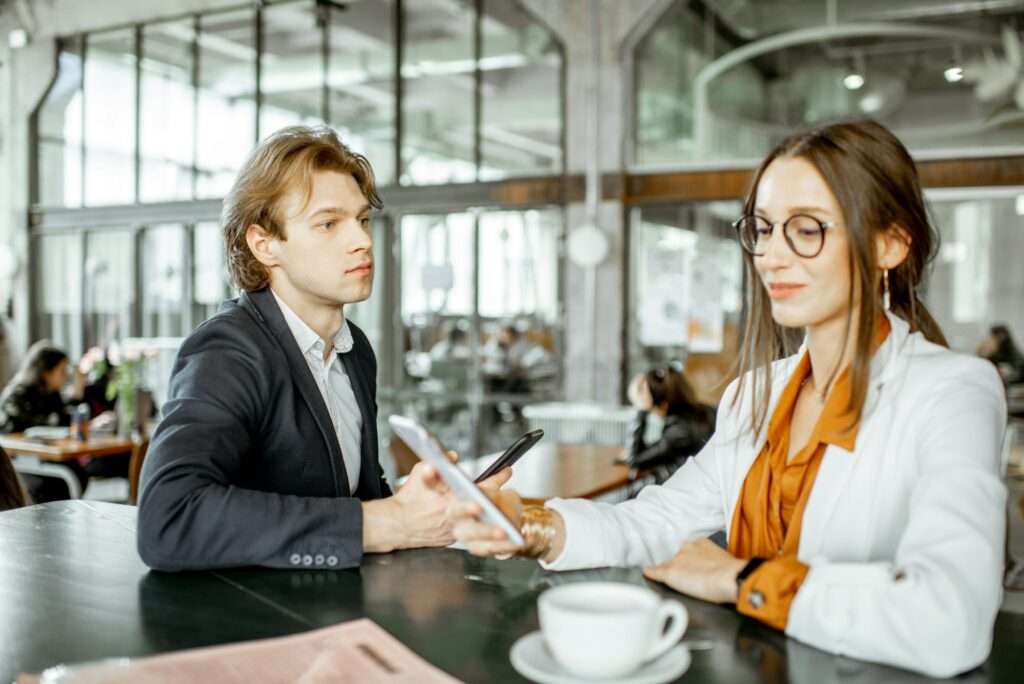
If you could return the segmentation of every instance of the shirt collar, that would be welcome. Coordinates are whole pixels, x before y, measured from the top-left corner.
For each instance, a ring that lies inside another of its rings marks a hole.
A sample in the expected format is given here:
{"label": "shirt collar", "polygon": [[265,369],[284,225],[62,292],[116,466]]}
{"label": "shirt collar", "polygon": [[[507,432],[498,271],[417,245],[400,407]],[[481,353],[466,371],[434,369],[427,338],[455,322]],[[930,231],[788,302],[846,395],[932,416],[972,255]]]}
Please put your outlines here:
{"label": "shirt collar", "polygon": [[[811,442],[832,444],[853,452],[859,430],[859,424],[853,422],[852,415],[847,411],[851,390],[850,368],[846,367],[838,376],[829,394],[810,438]],[[768,442],[775,445],[782,434],[783,429],[788,427],[800,388],[811,372],[809,355],[805,348],[778,402],[769,427]],[[879,319],[871,352],[876,353],[889,336],[891,328],[889,319],[883,316]]]}
{"label": "shirt collar", "polygon": [[[271,289],[273,295],[291,332],[304,356],[316,348],[321,337],[307,324]],[[346,353],[352,350],[353,344],[352,334],[347,320],[343,318],[343,322],[333,339],[333,345],[336,353]]]}

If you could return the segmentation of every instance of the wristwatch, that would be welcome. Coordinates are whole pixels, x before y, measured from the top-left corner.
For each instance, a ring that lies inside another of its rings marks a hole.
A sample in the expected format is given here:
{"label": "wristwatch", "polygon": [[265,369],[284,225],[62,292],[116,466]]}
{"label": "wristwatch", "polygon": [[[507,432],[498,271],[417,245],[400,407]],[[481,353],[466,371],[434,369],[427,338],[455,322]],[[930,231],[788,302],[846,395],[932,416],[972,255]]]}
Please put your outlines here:
{"label": "wristwatch", "polygon": [[752,574],[766,559],[761,557],[754,557],[748,561],[744,567],[740,570],[736,577],[737,588],[741,587],[744,580]]}

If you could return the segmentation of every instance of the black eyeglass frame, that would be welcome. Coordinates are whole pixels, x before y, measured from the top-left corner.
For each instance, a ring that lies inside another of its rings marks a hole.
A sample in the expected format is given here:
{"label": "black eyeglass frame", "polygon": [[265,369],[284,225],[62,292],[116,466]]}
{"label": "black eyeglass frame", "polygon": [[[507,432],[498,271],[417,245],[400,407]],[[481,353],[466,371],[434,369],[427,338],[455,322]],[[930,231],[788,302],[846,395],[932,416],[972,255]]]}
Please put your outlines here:
{"label": "black eyeglass frame", "polygon": [[[775,228],[781,224],[784,240],[792,252],[798,257],[809,259],[817,257],[823,250],[825,243],[827,229],[832,228],[836,225],[835,221],[826,222],[808,214],[799,213],[791,216],[780,222],[771,222],[761,216],[751,215],[742,216],[731,224],[737,233],[738,240],[742,248],[749,254],[756,257],[764,256],[765,252],[757,253],[753,247],[746,244],[743,238],[742,223],[747,220],[760,221],[771,230],[769,239],[774,232]],[[795,218],[804,218],[809,219],[818,225],[820,233],[820,243],[817,250],[812,254],[806,255],[797,250],[787,229],[788,224]]]}

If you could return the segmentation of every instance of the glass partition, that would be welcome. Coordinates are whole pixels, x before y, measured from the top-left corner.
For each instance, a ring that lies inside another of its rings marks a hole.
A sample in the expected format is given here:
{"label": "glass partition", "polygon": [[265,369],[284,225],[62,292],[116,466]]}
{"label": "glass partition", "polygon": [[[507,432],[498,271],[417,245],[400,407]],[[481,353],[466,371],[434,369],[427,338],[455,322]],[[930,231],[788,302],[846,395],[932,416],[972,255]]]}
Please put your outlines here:
{"label": "glass partition", "polygon": [[1019,267],[1020,254],[1024,254],[1024,188],[976,188],[963,190],[933,191],[928,193],[932,219],[941,234],[941,247],[928,280],[925,299],[926,304],[946,335],[951,348],[967,353],[976,353],[992,325],[1005,324],[1019,345],[1024,338],[1024,272]]}
{"label": "glass partition", "polygon": [[136,172],[135,160],[136,86],[135,34],[132,28],[87,35],[84,82],[85,124],[85,162],[84,197],[86,205],[130,204],[136,200],[135,190]]}
{"label": "glass partition", "polygon": [[195,20],[189,19],[145,25],[142,33],[140,86],[140,198],[141,202],[187,200],[193,197],[193,168],[196,150],[194,113],[196,92],[193,86],[193,43],[195,39]]}
{"label": "glass partition", "polygon": [[730,223],[741,214],[742,206],[738,200],[644,207],[633,210],[630,228],[630,246],[627,380],[636,374],[667,363],[682,364],[699,397],[707,403],[715,404],[731,371],[738,344],[738,329],[742,288],[742,254]]}
{"label": "glass partition", "polygon": [[395,184],[395,69],[394,0],[378,0],[374,2],[358,2],[341,9],[332,4],[327,14],[329,46],[327,80],[330,124],[337,130],[342,140],[355,151],[365,155],[373,166],[377,183],[381,185]]}
{"label": "glass partition", "polygon": [[78,358],[83,351],[82,338],[82,299],[81,294],[82,272],[82,235],[77,233],[39,235],[35,242],[38,258],[35,275],[36,301],[36,339],[48,339],[68,353],[71,358]]}
{"label": "glass partition", "polygon": [[192,321],[197,325],[214,314],[224,300],[232,296],[227,272],[223,232],[219,224],[214,222],[201,222],[194,226],[192,236],[192,248],[193,308]]}
{"label": "glass partition", "polygon": [[142,237],[141,274],[141,296],[142,308],[141,335],[145,337],[172,337],[183,336],[187,332],[185,314],[185,227],[179,224],[167,224],[150,227],[144,230]]}
{"label": "glass partition", "polygon": [[85,234],[85,247],[84,298],[85,304],[84,347],[100,346],[104,348],[113,341],[131,336],[132,313],[135,300],[134,233],[127,229],[111,229],[107,230],[91,230]]}
{"label": "glass partition", "polygon": [[844,118],[875,118],[894,130],[915,154],[998,154],[1000,150],[1015,149],[1019,155],[1024,137],[1024,111],[1012,103],[1013,85],[998,76],[999,65],[1013,62],[1013,47],[1002,40],[1001,32],[1019,27],[1024,15],[1019,6],[1005,5],[997,10],[938,3],[921,13],[874,3],[833,3],[834,19],[829,22],[825,2],[784,8],[775,3],[715,3],[712,11],[700,4],[676,0],[635,47],[634,163],[642,167],[733,160],[749,162],[760,158],[789,131]]}
{"label": "glass partition", "polygon": [[82,164],[83,126],[82,90],[83,74],[83,39],[69,38],[59,43],[57,75],[37,113],[37,188],[35,200],[43,205],[52,206],[81,207],[83,170]]}
{"label": "glass partition", "polygon": [[250,10],[200,15],[197,113],[196,120],[197,158],[197,198],[223,197],[256,141],[256,79],[255,12]]}
{"label": "glass partition", "polygon": [[474,94],[475,90],[474,15],[456,3],[442,5],[406,3],[403,15],[405,27],[401,73],[403,92],[403,129],[401,182],[407,184],[429,184],[473,181],[477,178],[474,148]]}
{"label": "glass partition", "polygon": [[315,5],[303,2],[290,2],[282,4],[265,6],[262,12],[262,43],[260,81],[261,104],[259,138],[263,139],[283,127],[299,124],[311,125],[323,122],[323,60],[322,55],[323,37],[317,21]]}
{"label": "glass partition", "polygon": [[488,180],[517,175],[542,175],[559,173],[561,169],[561,55],[559,43],[547,28],[535,20],[520,5],[504,0],[484,0],[482,6],[481,29],[481,153],[480,179]]}

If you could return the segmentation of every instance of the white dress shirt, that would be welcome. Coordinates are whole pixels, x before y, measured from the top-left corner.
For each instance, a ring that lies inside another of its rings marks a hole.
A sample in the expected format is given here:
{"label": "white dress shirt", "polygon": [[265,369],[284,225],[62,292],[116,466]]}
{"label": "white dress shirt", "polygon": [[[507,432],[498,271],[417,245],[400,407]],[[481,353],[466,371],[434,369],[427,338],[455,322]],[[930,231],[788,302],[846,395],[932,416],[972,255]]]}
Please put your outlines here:
{"label": "white dress shirt", "polygon": [[339,354],[349,353],[354,345],[349,323],[345,320],[333,339],[333,351],[324,361],[324,341],[271,289],[289,328],[310,370],[328,410],[341,450],[348,479],[350,493],[354,494],[359,480],[361,465],[361,439],[362,417],[351,383]]}

